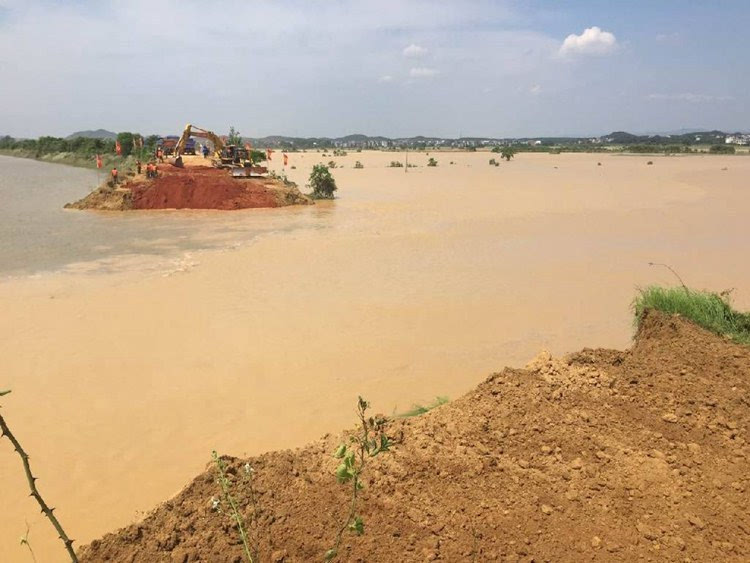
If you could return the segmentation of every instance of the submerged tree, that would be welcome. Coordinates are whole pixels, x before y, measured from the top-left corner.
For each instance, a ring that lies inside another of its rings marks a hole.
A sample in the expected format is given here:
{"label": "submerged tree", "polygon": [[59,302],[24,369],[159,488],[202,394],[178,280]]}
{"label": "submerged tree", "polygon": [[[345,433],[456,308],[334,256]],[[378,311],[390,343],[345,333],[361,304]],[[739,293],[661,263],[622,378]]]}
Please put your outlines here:
{"label": "submerged tree", "polygon": [[309,186],[313,190],[312,194],[314,198],[329,199],[334,199],[334,193],[337,189],[335,181],[328,167],[322,164],[313,165],[313,168],[309,178]]}
{"label": "submerged tree", "polygon": [[516,152],[512,147],[508,146],[502,148],[501,153],[501,158],[507,159],[506,160],[506,161],[510,161],[512,159]]}

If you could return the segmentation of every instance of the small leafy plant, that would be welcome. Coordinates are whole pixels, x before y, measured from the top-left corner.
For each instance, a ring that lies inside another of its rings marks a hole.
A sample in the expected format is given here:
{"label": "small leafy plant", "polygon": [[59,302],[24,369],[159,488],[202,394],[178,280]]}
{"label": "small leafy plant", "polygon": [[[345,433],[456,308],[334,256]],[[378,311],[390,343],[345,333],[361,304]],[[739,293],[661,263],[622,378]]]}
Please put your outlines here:
{"label": "small leafy plant", "polygon": [[438,164],[438,162],[432,157],[430,157],[427,164],[428,167],[436,167]]}
{"label": "small leafy plant", "polygon": [[334,473],[339,483],[351,486],[351,498],[349,510],[337,534],[334,544],[325,554],[325,561],[331,561],[337,557],[344,532],[348,530],[360,536],[364,533],[364,521],[358,511],[359,492],[363,489],[362,476],[364,470],[369,459],[389,450],[392,444],[391,440],[385,433],[383,427],[384,419],[367,416],[368,402],[359,396],[357,407],[359,426],[357,433],[351,436],[349,444],[341,443],[333,455],[341,461]]}
{"label": "small leafy plant", "polygon": [[398,161],[391,161],[389,165],[389,167],[394,168],[401,168],[404,166],[402,162]]}
{"label": "small leafy plant", "polygon": [[356,169],[360,169],[364,168],[364,166],[360,161],[356,161],[354,167]]}

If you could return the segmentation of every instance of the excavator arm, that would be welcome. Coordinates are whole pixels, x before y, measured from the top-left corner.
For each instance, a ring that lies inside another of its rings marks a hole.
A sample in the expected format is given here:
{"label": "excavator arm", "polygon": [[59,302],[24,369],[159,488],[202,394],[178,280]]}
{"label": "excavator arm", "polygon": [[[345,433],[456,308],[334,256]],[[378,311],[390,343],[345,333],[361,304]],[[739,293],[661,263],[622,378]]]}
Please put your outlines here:
{"label": "excavator arm", "polygon": [[212,132],[189,124],[187,124],[175,148],[175,154],[178,158],[183,152],[188,139],[191,137],[197,137],[204,138],[212,142],[214,149],[214,156],[217,158],[221,158],[221,154],[224,147],[224,143],[219,136]]}
{"label": "excavator arm", "polygon": [[181,156],[185,148],[187,141],[191,137],[192,124],[187,124],[182,134],[175,147],[175,157]]}

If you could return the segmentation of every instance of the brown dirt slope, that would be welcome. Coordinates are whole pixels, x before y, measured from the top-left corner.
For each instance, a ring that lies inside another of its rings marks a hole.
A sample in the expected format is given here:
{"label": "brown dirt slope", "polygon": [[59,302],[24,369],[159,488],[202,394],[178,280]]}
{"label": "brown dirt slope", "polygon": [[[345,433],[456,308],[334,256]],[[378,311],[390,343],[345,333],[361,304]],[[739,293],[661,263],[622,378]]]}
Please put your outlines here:
{"label": "brown dirt slope", "polygon": [[260,208],[313,203],[292,184],[286,184],[279,180],[270,178],[233,179],[227,170],[204,166],[193,166],[178,168],[165,163],[158,168],[159,176],[155,179],[147,179],[142,175],[130,180],[117,190],[105,186],[96,190],[81,200],[65,207],[81,209],[127,210],[132,209],[210,209],[227,210],[249,208]]}
{"label": "brown dirt slope", "polygon": [[[391,453],[374,458],[368,467],[361,511],[366,525],[364,536],[346,535],[340,553],[345,561],[747,561],[750,554],[750,449],[746,441],[750,418],[750,350],[707,332],[682,318],[649,312],[630,351],[585,349],[558,361],[543,353],[524,369],[508,369],[493,375],[466,396],[420,417],[388,422],[389,433],[401,440]],[[300,450],[273,452],[249,460],[229,459],[236,493],[248,521],[252,514],[241,467],[248,461],[255,470],[260,512],[249,532],[259,539],[261,561],[321,561],[346,508],[347,491],[331,476],[337,462],[330,454],[340,438],[329,436]],[[227,514],[212,510],[211,498],[220,496],[212,466],[142,521],[81,548],[82,561],[241,561],[239,538]]]}

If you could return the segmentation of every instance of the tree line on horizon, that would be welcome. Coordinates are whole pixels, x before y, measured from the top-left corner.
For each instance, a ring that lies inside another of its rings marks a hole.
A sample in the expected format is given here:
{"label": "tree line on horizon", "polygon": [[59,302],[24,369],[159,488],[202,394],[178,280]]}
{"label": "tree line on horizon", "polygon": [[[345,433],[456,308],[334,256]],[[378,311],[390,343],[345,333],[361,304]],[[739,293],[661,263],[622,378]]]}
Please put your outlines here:
{"label": "tree line on horizon", "polygon": [[[513,147],[514,152],[546,152],[550,153],[571,152],[609,152],[613,150],[620,150],[624,152],[677,154],[705,151],[706,144],[696,141],[696,134],[684,135],[672,137],[655,136],[649,137],[632,135],[625,133],[614,133],[604,142],[594,142],[590,139],[540,139],[533,143],[515,140],[487,146],[495,152],[501,152],[501,148],[505,146]],[[78,136],[71,138],[44,136],[34,139],[17,139],[7,135],[0,138],[0,150],[24,152],[24,156],[30,156],[36,158],[63,153],[68,153],[81,157],[93,157],[98,154],[115,154],[117,141],[120,143],[122,157],[152,154],[161,137],[157,135],[143,136],[137,133],[121,132],[114,138],[101,138]],[[716,154],[735,154],[735,146],[718,141],[715,134],[707,151]],[[415,145],[397,145],[383,148],[379,150],[412,150],[427,151],[439,148],[426,143]],[[304,150],[329,150],[333,145],[333,141],[331,147],[321,146],[307,147],[295,146],[286,147],[287,151]],[[477,150],[478,146],[470,144],[459,148],[471,151]]]}
{"label": "tree line on horizon", "polygon": [[[43,136],[36,139],[16,139],[7,135],[0,138],[0,150],[21,151],[37,158],[60,153],[69,153],[86,157],[93,157],[98,154],[115,154],[118,141],[121,148],[121,156],[126,157],[132,154],[136,154],[142,148],[144,154],[152,154],[161,137],[154,135],[144,137],[136,133],[126,132],[119,132],[115,138],[100,138],[84,137],[64,138],[48,136]],[[141,148],[139,139],[144,140]]]}

